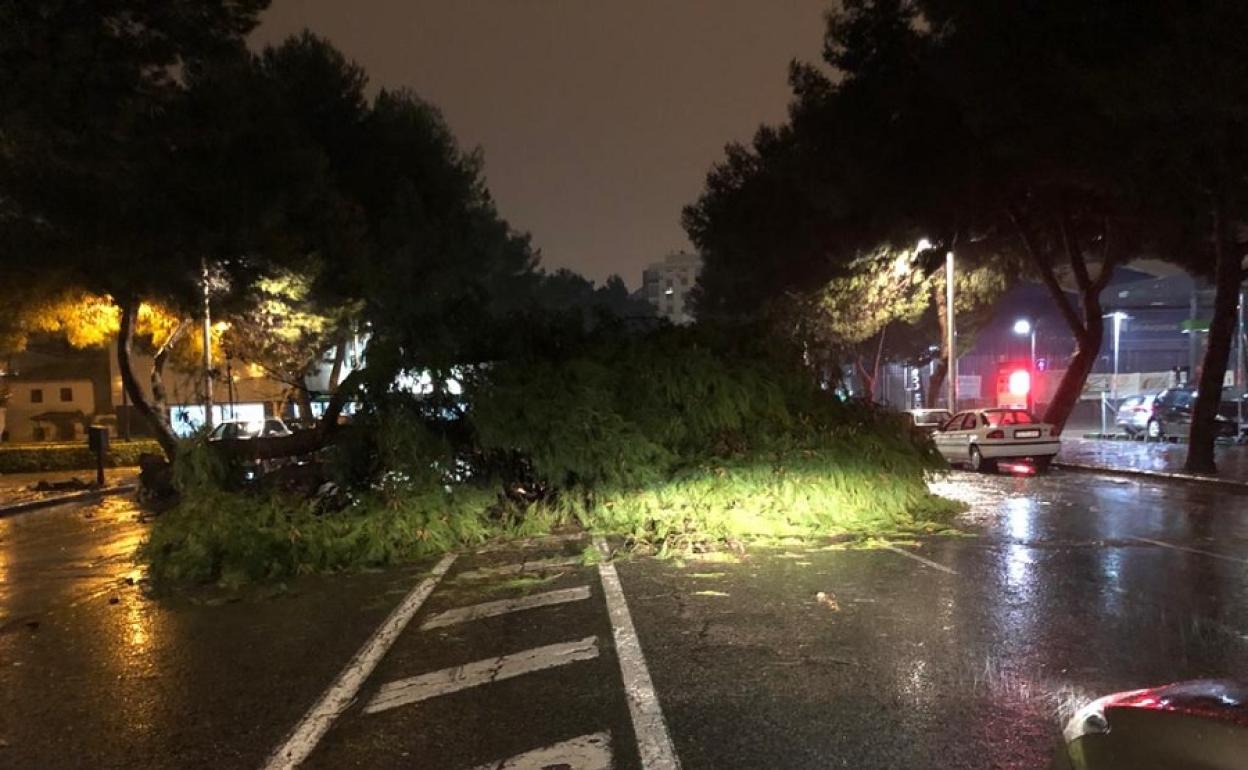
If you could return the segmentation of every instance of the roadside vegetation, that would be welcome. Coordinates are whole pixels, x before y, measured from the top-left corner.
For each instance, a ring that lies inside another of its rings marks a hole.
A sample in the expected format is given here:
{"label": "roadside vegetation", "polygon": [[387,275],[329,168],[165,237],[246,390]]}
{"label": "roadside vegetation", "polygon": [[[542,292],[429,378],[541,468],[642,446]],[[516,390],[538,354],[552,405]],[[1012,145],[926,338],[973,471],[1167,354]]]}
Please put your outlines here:
{"label": "roadside vegetation", "polygon": [[209,445],[191,446],[174,468],[180,502],[156,520],[142,554],[158,583],[217,582],[230,585],[307,573],[386,565],[507,536],[524,536],[575,528],[620,537],[628,549],[668,555],[742,547],[762,541],[850,534],[865,537],[943,527],[960,507],[928,492],[924,478],[944,466],[926,438],[913,434],[896,415],[869,406],[843,402],[781,356],[745,350],[720,333],[666,329],[634,336],[601,331],[587,336],[571,355],[522,356],[481,367],[463,376],[461,395],[382,393],[315,465],[295,468],[306,477],[283,486],[280,471],[266,486],[231,491],[230,457]]}
{"label": "roadside vegetation", "polygon": [[[88,449],[84,441],[73,443],[53,443],[33,445],[0,446],[0,473],[30,473],[69,470],[87,470],[96,468],[96,454]],[[146,454],[159,454],[161,450],[159,444],[152,440],[112,441],[105,456],[105,467],[129,467],[139,465],[140,457]]]}

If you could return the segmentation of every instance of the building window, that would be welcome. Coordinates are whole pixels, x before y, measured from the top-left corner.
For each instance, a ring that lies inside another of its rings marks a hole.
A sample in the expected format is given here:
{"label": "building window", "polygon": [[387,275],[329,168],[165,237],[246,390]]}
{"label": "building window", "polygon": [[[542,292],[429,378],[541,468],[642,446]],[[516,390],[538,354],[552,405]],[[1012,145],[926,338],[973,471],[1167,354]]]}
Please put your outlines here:
{"label": "building window", "polygon": [[30,402],[33,404],[38,404],[43,402],[43,394],[42,389],[36,388],[32,388],[30,392]]}
{"label": "building window", "polygon": [[73,391],[72,387],[62,387],[60,390],[60,398],[61,402],[73,402]]}

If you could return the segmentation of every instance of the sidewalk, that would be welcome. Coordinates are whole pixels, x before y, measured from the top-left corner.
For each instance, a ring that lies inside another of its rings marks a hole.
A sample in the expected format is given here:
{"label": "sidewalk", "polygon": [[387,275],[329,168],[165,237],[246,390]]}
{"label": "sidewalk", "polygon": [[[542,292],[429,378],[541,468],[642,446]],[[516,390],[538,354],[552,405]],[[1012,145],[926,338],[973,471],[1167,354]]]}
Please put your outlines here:
{"label": "sidewalk", "polygon": [[1220,482],[1248,487],[1248,447],[1219,444],[1214,451],[1218,470],[1217,476],[1206,476],[1187,473],[1184,469],[1187,448],[1186,444],[1100,440],[1063,437],[1061,451],[1056,460],[1057,465],[1080,469],[1124,472],[1171,478]]}
{"label": "sidewalk", "polygon": [[[58,490],[38,491],[31,489],[41,481],[54,483],[77,479],[89,484],[95,484],[95,470],[75,470],[38,473],[0,474],[0,516],[8,508],[23,507],[33,503],[52,502],[61,498],[74,499],[88,488],[74,487]],[[137,485],[139,471],[138,467],[105,468],[105,489]]]}

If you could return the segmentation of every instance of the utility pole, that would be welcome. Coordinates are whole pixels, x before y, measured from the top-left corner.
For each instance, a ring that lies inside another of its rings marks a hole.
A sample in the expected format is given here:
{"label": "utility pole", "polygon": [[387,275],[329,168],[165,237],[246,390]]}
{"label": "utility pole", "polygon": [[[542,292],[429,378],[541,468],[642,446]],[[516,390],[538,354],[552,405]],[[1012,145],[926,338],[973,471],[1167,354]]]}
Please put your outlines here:
{"label": "utility pole", "polygon": [[951,413],[957,413],[957,370],[955,318],[954,259],[954,254],[951,249],[946,256],[946,277],[947,289],[946,293],[947,313],[947,347],[948,355],[946,380],[948,407]]}
{"label": "utility pole", "polygon": [[212,351],[210,307],[209,277],[207,264],[205,259],[201,264],[201,273],[203,300],[203,350],[205,427],[210,430],[214,427],[213,408]]}
{"label": "utility pole", "polygon": [[1239,386],[1237,402],[1237,418],[1240,431],[1244,431],[1244,401],[1248,391],[1245,380],[1248,379],[1248,371],[1245,366],[1245,293],[1242,288],[1239,297],[1237,325],[1237,364],[1235,380]]}

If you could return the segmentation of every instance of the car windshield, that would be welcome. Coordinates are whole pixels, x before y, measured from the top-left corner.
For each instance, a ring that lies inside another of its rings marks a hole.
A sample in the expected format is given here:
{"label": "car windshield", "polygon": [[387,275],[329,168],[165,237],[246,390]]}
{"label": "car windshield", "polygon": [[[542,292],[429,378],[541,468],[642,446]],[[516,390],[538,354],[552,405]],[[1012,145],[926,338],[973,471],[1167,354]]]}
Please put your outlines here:
{"label": "car windshield", "polygon": [[943,425],[952,415],[946,411],[935,411],[933,412],[918,412],[913,414],[914,422],[919,425]]}
{"label": "car windshield", "polygon": [[996,410],[984,412],[984,416],[988,422],[989,426],[994,427],[1014,425],[1034,424],[1036,421],[1029,412],[1022,410]]}

